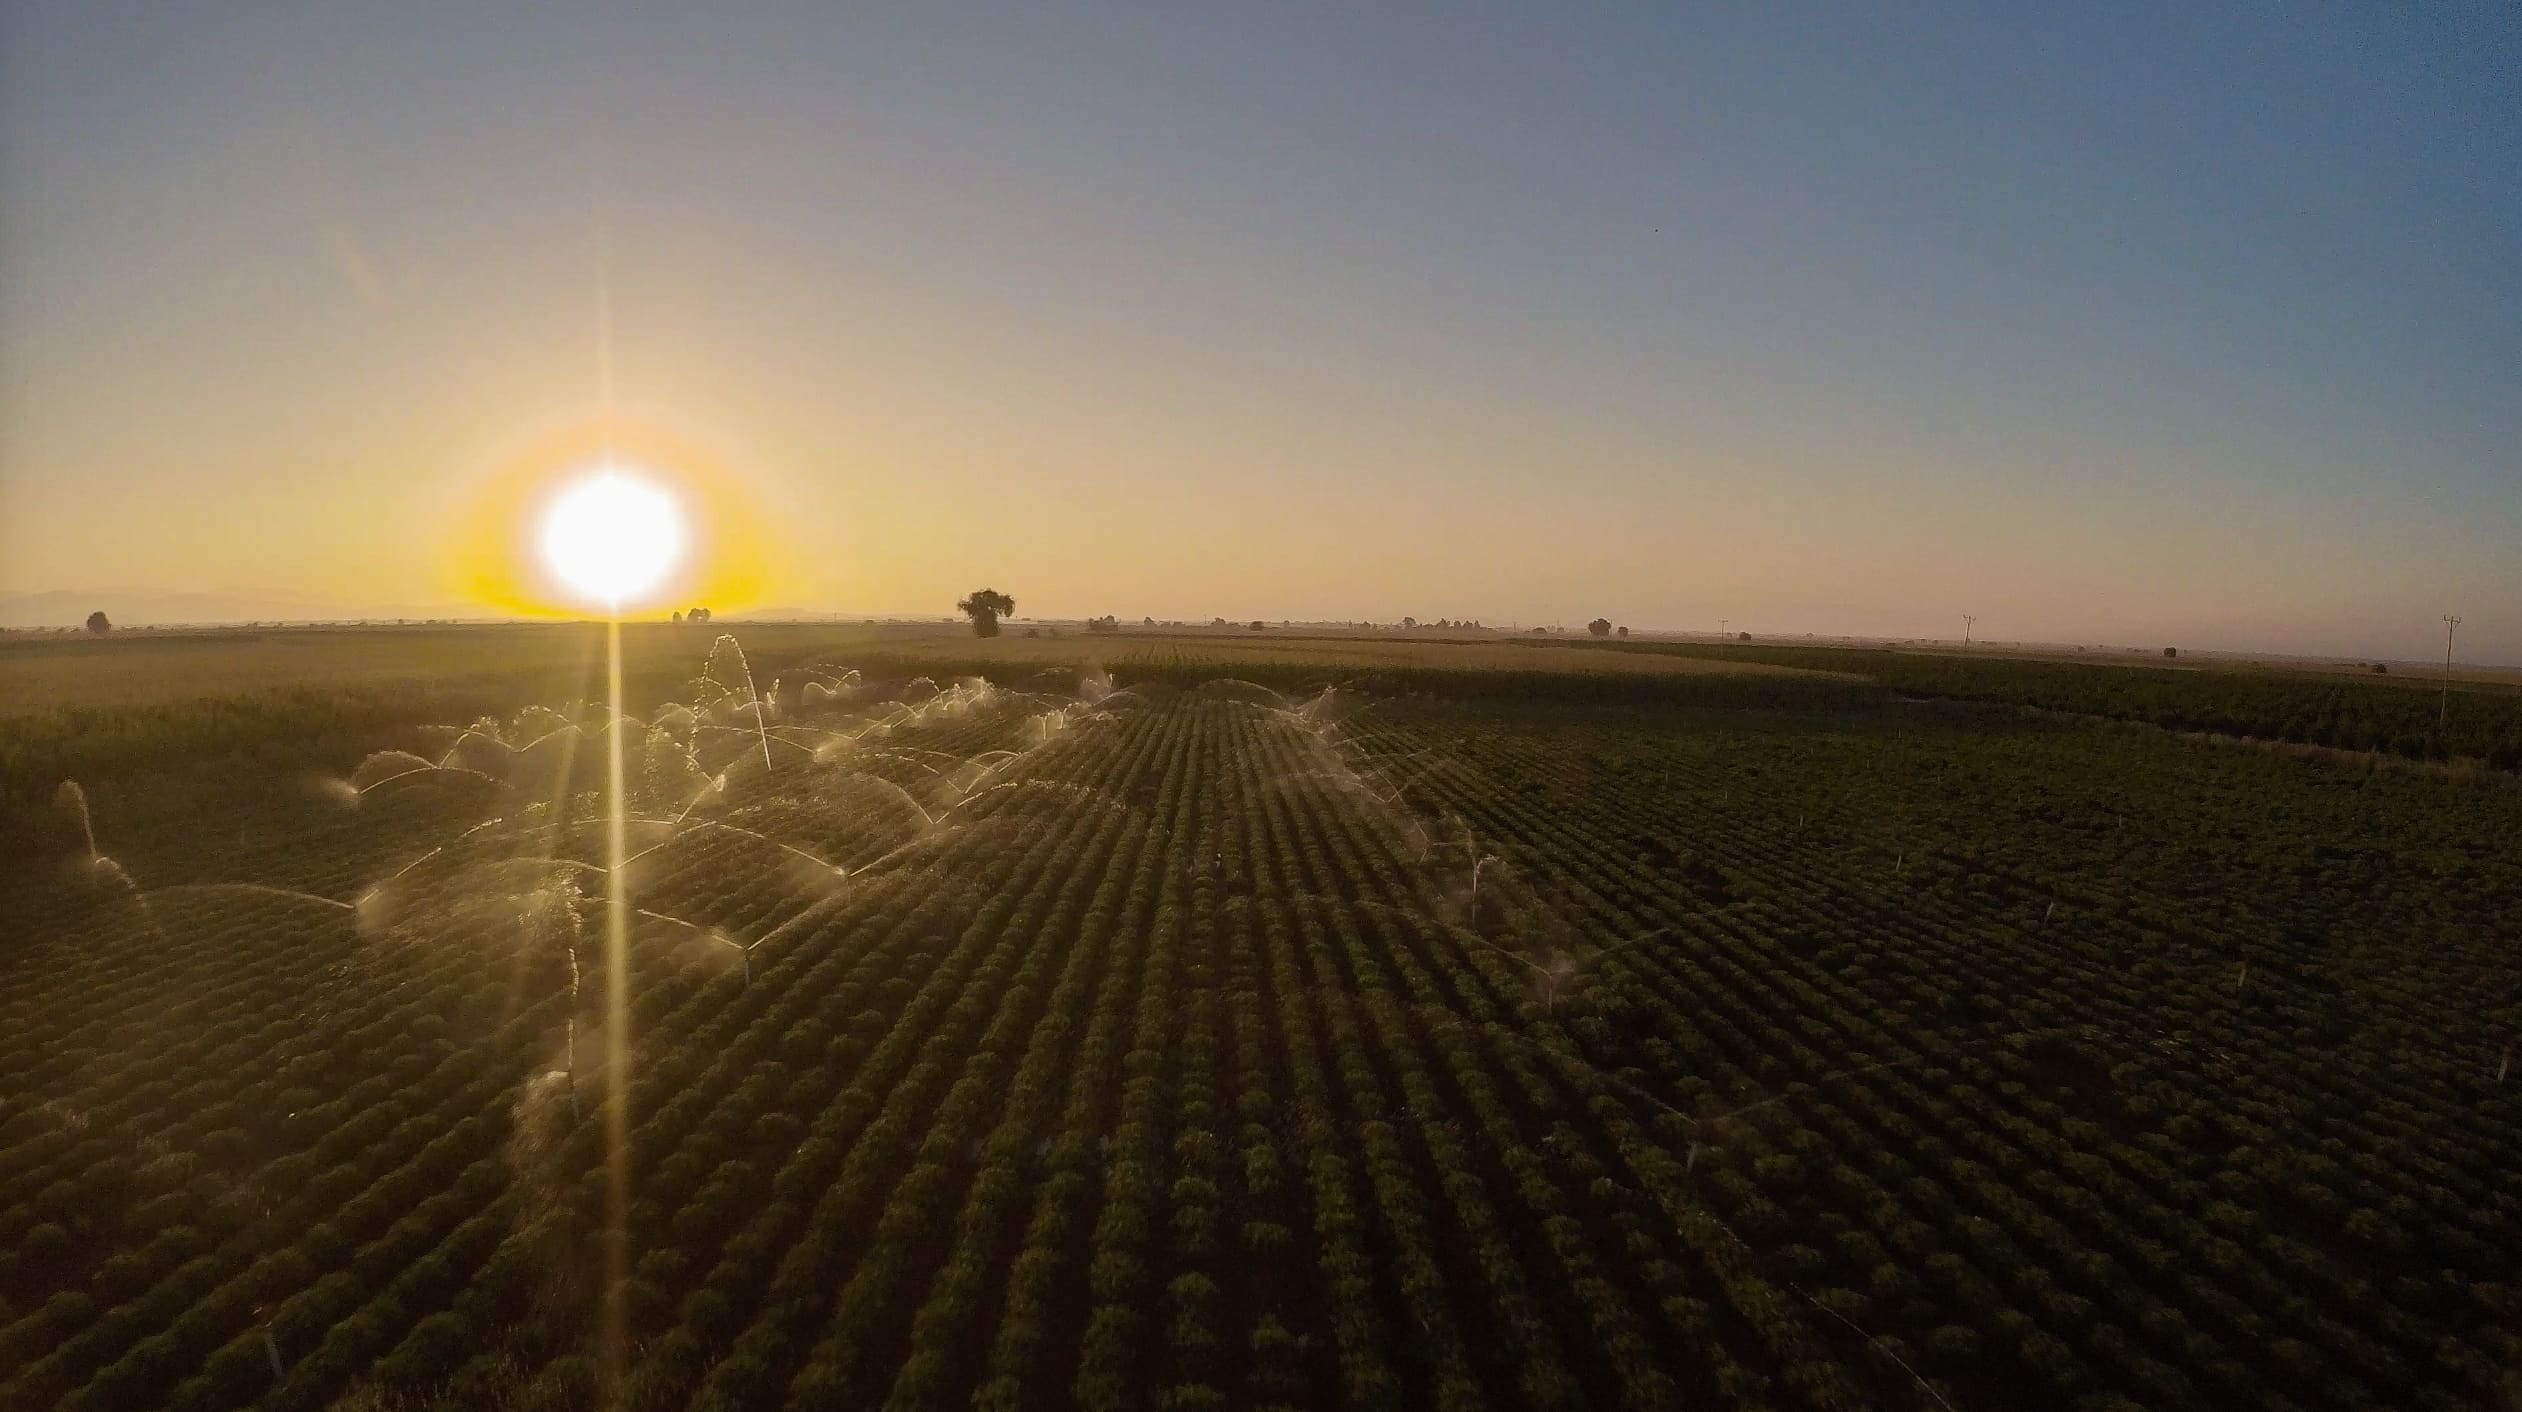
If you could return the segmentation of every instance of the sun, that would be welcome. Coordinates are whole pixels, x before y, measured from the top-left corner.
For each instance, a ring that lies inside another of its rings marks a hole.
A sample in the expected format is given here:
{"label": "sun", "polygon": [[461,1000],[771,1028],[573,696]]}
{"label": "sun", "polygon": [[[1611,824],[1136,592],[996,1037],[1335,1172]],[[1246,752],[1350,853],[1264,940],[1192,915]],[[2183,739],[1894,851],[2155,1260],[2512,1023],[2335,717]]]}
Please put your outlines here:
{"label": "sun", "polygon": [[566,486],[550,501],[541,521],[539,543],[544,561],[562,585],[591,603],[615,612],[659,586],[682,559],[687,542],[683,514],[674,496],[657,484],[622,468],[607,466]]}

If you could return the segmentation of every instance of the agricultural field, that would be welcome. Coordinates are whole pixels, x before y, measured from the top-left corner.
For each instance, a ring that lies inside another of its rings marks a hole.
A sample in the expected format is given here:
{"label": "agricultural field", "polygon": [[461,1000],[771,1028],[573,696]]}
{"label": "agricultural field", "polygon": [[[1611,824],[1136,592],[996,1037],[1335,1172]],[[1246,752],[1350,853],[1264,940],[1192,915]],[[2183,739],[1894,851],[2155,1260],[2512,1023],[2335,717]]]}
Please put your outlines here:
{"label": "agricultural field", "polygon": [[2522,769],[2522,690],[2510,672],[2466,670],[2456,689],[2438,694],[2439,679],[2429,676],[2346,676],[2334,663],[2307,670],[2275,670],[2264,665],[2085,662],[2002,653],[1923,652],[1873,648],[1663,642],[1595,645],[1620,651],[1745,665],[1762,664],[1859,676],[1901,693],[1937,698],[1971,700],[2148,724],[2166,729],[2480,766],[2503,771]]}
{"label": "agricultural field", "polygon": [[[594,654],[549,668],[562,629],[481,629],[188,646],[180,678],[86,656],[173,639],[0,651],[11,713],[0,732],[0,1408],[986,1408],[2485,1409],[2522,1400],[2522,1074],[2522,792],[2508,773],[2300,757],[1878,677],[1846,659],[1730,662],[1643,648],[1202,638],[998,639],[801,627],[631,634],[626,715],[591,705]],[[607,755],[624,754],[627,946],[607,943]]]}

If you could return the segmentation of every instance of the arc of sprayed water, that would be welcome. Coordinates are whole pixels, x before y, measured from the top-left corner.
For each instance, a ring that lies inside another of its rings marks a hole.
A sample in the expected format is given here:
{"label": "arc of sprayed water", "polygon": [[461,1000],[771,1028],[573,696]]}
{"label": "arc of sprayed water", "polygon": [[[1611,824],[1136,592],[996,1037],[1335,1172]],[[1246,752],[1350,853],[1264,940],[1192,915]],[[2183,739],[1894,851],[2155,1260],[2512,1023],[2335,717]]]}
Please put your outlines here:
{"label": "arc of sprayed water", "polygon": [[975,803],[981,799],[1000,792],[1013,790],[1029,783],[1037,784],[1052,783],[1047,781],[1004,781],[971,791],[941,811],[939,817],[944,817]]}
{"label": "arc of sprayed water", "polygon": [[856,776],[871,785],[880,787],[891,792],[921,816],[924,828],[934,825],[943,815],[933,814],[906,789],[894,782],[872,774]]}
{"label": "arc of sprayed water", "polygon": [[744,984],[749,987],[751,975],[750,958],[753,947],[759,944],[759,939],[753,943],[740,943],[715,928],[707,928],[683,918],[645,908],[636,908],[637,915],[682,928],[708,942],[726,946],[735,951],[740,959]]}
{"label": "arc of sprayed water", "polygon": [[[623,867],[671,844],[690,830],[711,829],[734,833],[754,839],[774,847],[835,876],[848,877],[848,871],[844,866],[830,862],[807,851],[755,830],[713,819],[694,819],[677,826],[677,832],[654,845],[622,860]],[[644,824],[673,824],[674,821],[648,820],[632,820]]]}
{"label": "arc of sprayed water", "polygon": [[354,909],[381,902],[386,888],[396,881],[482,829],[501,820],[493,819],[467,829],[451,843],[434,847],[413,859],[385,878],[364,888],[354,901]]}
{"label": "arc of sprayed water", "polygon": [[672,822],[678,825],[682,824],[703,799],[714,793],[723,795],[727,786],[726,774],[722,771],[708,780],[687,802],[681,811],[676,814]]}
{"label": "arc of sprayed water", "polygon": [[1666,935],[1676,930],[1675,926],[1667,925],[1636,934],[1605,947],[1598,948],[1591,959],[1598,960],[1653,939]]}
{"label": "arc of sprayed water", "polygon": [[441,756],[437,763],[440,768],[448,767],[467,741],[478,738],[505,749],[514,749],[495,734],[484,731],[478,727],[470,727],[460,733]]}
{"label": "arc of sprayed water", "polygon": [[98,845],[90,809],[83,787],[76,780],[64,780],[56,793],[56,799],[64,806],[74,811],[81,825],[88,855],[92,861],[104,858]]}
{"label": "arc of sprayed water", "polygon": [[713,644],[709,658],[704,667],[704,678],[714,680],[708,674],[713,670],[718,650],[722,646],[732,648],[744,676],[744,688],[748,704],[753,708],[756,730],[766,774],[773,769],[761,698],[755,686],[748,659],[740,643],[732,634],[720,634]]}
{"label": "arc of sprayed water", "polygon": [[812,756],[821,748],[789,738],[790,732],[801,732],[825,736],[827,745],[836,740],[849,738],[840,732],[785,723],[766,735],[762,731],[696,721],[688,738],[687,752],[697,750],[697,735],[703,731],[734,735],[751,735],[770,744],[778,744]]}
{"label": "arc of sprayed water", "polygon": [[825,727],[808,725],[792,722],[784,722],[774,728],[773,739],[794,745],[798,743],[785,738],[791,734],[801,734],[820,737],[828,741],[848,738],[845,732]]}
{"label": "arc of sprayed water", "polygon": [[1214,678],[1211,682],[1202,685],[1233,686],[1248,687],[1266,694],[1273,698],[1282,709],[1293,706],[1284,694],[1263,684],[1239,677]]}
{"label": "arc of sprayed water", "polygon": [[786,920],[776,925],[752,942],[743,944],[748,956],[752,950],[762,947],[810,921],[825,915],[842,904],[843,899],[836,896],[825,896],[814,901]]}
{"label": "arc of sprayed water", "polygon": [[356,910],[353,903],[302,891],[246,882],[216,882],[212,883],[174,884],[150,889],[147,895],[219,893],[240,893],[271,897],[275,899],[313,903],[345,912]]}
{"label": "arc of sprayed water", "polygon": [[[391,883],[442,853],[448,845],[442,845],[433,848],[420,855],[384,879],[384,883]],[[473,830],[467,830],[465,835],[460,835],[459,839],[470,834]]]}
{"label": "arc of sprayed water", "polygon": [[1006,781],[978,790],[949,806],[937,816],[941,819],[991,794],[1025,788],[1044,788],[1065,790],[1109,807],[1127,810],[1127,804],[1103,792],[1073,781],[1028,778]]}
{"label": "arc of sprayed water", "polygon": [[484,871],[506,869],[565,869],[600,877],[608,875],[609,869],[583,860],[556,856],[543,857],[520,857],[492,860],[479,865]]}
{"label": "arc of sprayed water", "polygon": [[514,790],[515,786],[504,780],[481,771],[459,766],[435,765],[423,765],[412,769],[402,771],[358,788],[357,793],[362,796],[387,784],[421,774],[440,773],[469,775],[485,781],[498,788]]}
{"label": "arc of sprayed water", "polygon": [[119,884],[137,907],[150,931],[162,943],[170,939],[145,894],[118,861],[99,853],[91,857],[91,865],[96,871],[112,876]]}
{"label": "arc of sprayed water", "polygon": [[585,733],[579,725],[573,722],[564,721],[561,725],[536,736],[520,745],[514,747],[516,754],[530,752],[544,742],[562,734],[577,734],[583,739]]}
{"label": "arc of sprayed water", "polygon": [[929,756],[949,761],[957,765],[968,763],[966,757],[957,756],[947,751],[906,744],[897,744],[887,748],[884,753],[912,754]]}
{"label": "arc of sprayed water", "polygon": [[925,846],[932,846],[953,830],[964,826],[959,822],[944,826],[938,831],[925,830],[873,859],[852,870],[851,877],[866,878],[897,857]]}
{"label": "arc of sprayed water", "polygon": [[[967,767],[977,768],[980,772],[976,780],[989,778],[1022,758],[1022,752],[1002,748],[978,753],[964,762]],[[995,761],[985,765],[982,761]]]}
{"label": "arc of sprayed water", "polygon": [[83,787],[74,780],[65,780],[56,792],[56,800],[77,814],[87,848],[87,863],[92,871],[112,877],[136,906],[151,933],[162,943],[169,939],[145,893],[118,861],[104,854],[98,846],[89,804]]}
{"label": "arc of sprayed water", "polygon": [[894,748],[860,752],[858,759],[896,759],[902,763],[925,770],[933,777],[944,778],[945,772],[937,767],[903,753]]}

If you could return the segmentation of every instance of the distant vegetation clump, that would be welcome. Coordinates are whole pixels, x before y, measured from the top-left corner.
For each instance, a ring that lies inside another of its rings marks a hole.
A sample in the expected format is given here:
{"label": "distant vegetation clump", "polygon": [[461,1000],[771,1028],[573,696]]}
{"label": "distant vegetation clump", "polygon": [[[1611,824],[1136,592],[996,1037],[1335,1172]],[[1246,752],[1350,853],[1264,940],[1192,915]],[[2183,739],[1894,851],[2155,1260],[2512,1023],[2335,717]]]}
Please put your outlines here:
{"label": "distant vegetation clump", "polygon": [[91,613],[85,621],[85,629],[89,634],[101,636],[111,632],[111,625],[107,616],[101,609]]}
{"label": "distant vegetation clump", "polygon": [[970,619],[976,637],[997,637],[1000,633],[1000,619],[1012,616],[1016,605],[1013,596],[988,588],[976,591],[957,603],[957,610]]}
{"label": "distant vegetation clump", "polygon": [[1599,617],[1588,623],[1588,632],[1595,638],[1605,638],[1610,636],[1613,630],[1613,625],[1608,619]]}

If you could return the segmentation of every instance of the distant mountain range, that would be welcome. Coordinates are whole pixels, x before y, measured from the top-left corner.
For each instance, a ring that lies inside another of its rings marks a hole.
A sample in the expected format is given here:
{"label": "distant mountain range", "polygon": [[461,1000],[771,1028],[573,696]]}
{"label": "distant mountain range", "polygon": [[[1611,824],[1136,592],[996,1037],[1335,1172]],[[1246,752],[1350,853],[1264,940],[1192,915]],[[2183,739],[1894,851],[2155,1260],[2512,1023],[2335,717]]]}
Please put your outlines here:
{"label": "distant mountain range", "polygon": [[398,604],[350,605],[283,594],[172,592],[109,589],[0,592],[0,628],[74,627],[83,624],[91,612],[102,610],[116,626],[398,619],[484,617],[480,609],[448,604]]}

